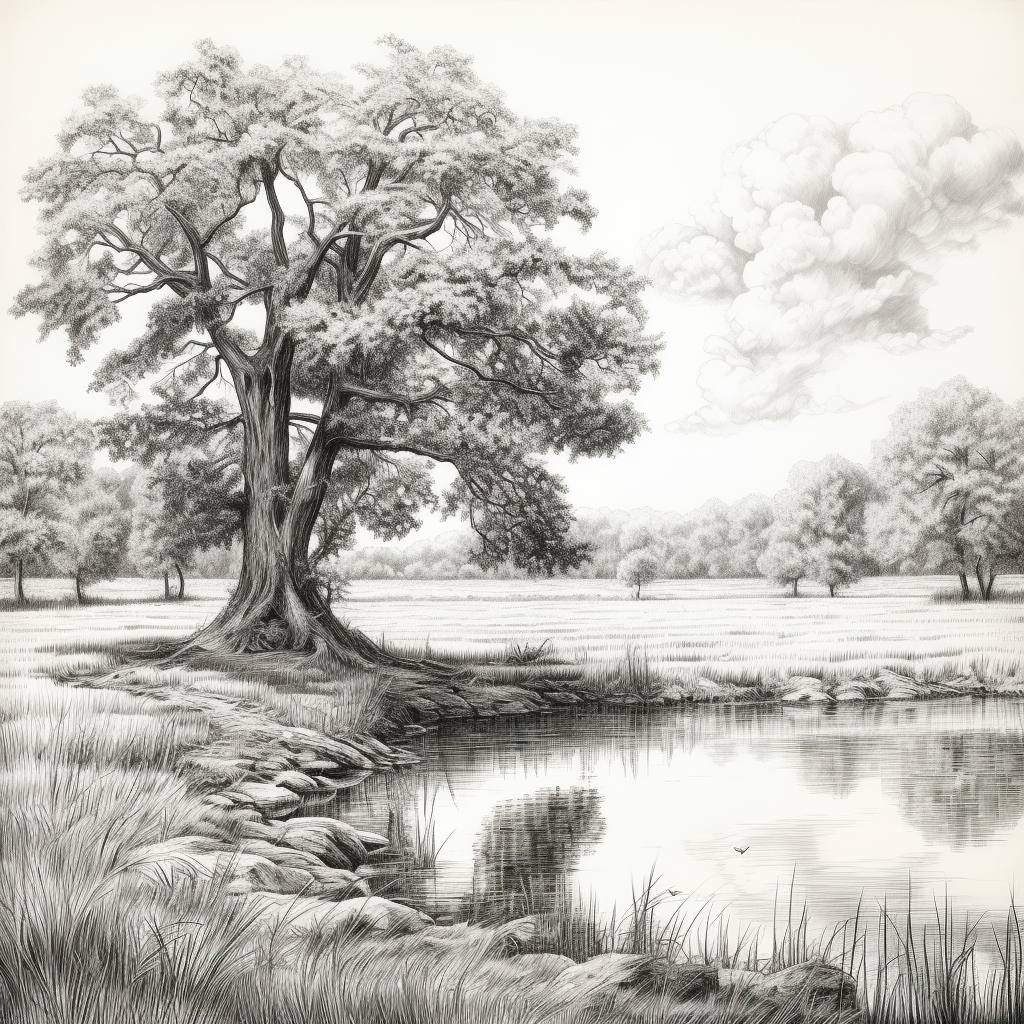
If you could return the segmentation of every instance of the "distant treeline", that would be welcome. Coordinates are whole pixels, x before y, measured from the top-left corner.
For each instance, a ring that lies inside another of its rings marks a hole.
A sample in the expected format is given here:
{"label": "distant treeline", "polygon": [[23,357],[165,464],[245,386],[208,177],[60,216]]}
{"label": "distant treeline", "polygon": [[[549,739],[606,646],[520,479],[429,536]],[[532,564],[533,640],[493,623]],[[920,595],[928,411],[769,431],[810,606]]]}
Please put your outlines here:
{"label": "distant treeline", "polygon": [[[569,541],[587,545],[589,555],[572,577],[617,578],[637,592],[656,579],[764,577],[797,593],[801,580],[813,580],[834,593],[865,575],[951,573],[959,578],[961,595],[989,598],[998,574],[1024,570],[1024,402],[1011,404],[959,377],[920,395],[894,412],[888,435],[875,443],[872,464],[865,468],[836,455],[794,466],[784,489],[771,497],[754,493],[730,505],[715,499],[688,513],[642,510],[578,509]],[[119,450],[109,428],[90,424],[52,403],[9,402],[0,408],[0,557],[14,569],[14,597],[24,601],[23,575],[73,577],[79,597],[90,582],[123,575],[164,576],[165,596],[183,596],[186,575],[236,577],[241,563],[239,535],[245,501],[234,450],[198,447],[157,451],[146,465],[124,462],[121,469],[95,467],[97,449]],[[309,580],[332,594],[345,579],[424,579],[521,578],[526,572],[504,563],[481,569],[480,536],[468,527],[408,545],[353,548],[357,524],[385,540],[405,536],[419,525],[418,509],[436,506],[427,465],[402,462],[390,473],[373,473],[356,463],[337,473],[321,511],[306,565]]]}
{"label": "distant treeline", "polygon": [[[575,536],[592,547],[589,561],[569,575],[587,578],[618,578],[638,589],[656,578],[678,579],[764,577],[797,593],[799,582],[808,578],[828,588],[831,594],[865,575],[907,575],[949,573],[958,576],[962,597],[990,598],[997,575],[1024,569],[1024,402],[1010,404],[959,376],[900,407],[892,416],[889,434],[874,444],[874,458],[866,469],[838,456],[797,464],[789,475],[787,487],[772,497],[756,493],[730,504],[715,499],[688,513],[642,510],[579,509],[576,514]],[[467,529],[403,547],[369,547],[340,554],[338,568],[347,578],[471,578],[485,575],[472,561],[474,537]],[[501,566],[486,576],[510,578],[518,573]]]}

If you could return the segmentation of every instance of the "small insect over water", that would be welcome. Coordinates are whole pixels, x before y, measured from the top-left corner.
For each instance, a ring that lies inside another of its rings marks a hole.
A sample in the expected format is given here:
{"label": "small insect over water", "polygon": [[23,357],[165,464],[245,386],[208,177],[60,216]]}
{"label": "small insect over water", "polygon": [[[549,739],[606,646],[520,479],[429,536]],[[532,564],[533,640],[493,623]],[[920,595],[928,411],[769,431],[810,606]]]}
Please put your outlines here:
{"label": "small insect over water", "polygon": [[742,855],[749,849],[749,845],[742,847],[734,847],[735,851]]}

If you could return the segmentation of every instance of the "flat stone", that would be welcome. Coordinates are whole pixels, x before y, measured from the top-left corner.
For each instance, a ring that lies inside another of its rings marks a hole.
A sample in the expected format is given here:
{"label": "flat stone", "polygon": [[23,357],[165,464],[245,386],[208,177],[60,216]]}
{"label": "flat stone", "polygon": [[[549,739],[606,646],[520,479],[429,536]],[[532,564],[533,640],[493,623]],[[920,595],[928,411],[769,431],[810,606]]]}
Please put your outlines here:
{"label": "flat stone", "polygon": [[878,699],[884,695],[885,688],[874,679],[849,678],[841,680],[837,686],[835,693],[836,700],[845,702]]}
{"label": "flat stone", "polygon": [[244,852],[259,856],[285,867],[300,869],[309,872],[318,878],[318,872],[331,870],[324,865],[321,859],[314,854],[290,847],[280,846],[266,840],[252,839],[245,839],[239,842],[239,849]]}
{"label": "flat stone", "polygon": [[705,677],[699,677],[691,687],[692,700],[701,702],[736,699],[739,689],[731,684],[721,684]]}
{"label": "flat stone", "polygon": [[834,699],[825,691],[822,681],[818,678],[807,676],[795,676],[787,678],[781,685],[782,701],[793,703],[815,703],[830,702]]}
{"label": "flat stone", "polygon": [[256,803],[252,796],[237,790],[226,790],[219,794],[230,800],[234,805],[242,807],[255,807]]}
{"label": "flat stone", "polygon": [[629,985],[641,977],[649,958],[641,955],[617,953],[607,953],[561,971],[547,983],[547,991],[558,999],[577,998],[588,1001],[605,992],[612,992]]}
{"label": "flat stone", "polygon": [[232,800],[221,794],[211,794],[203,798],[203,803],[213,807],[228,809],[233,809],[236,805]]}
{"label": "flat stone", "polygon": [[369,831],[356,829],[355,833],[358,839],[369,852],[372,852],[389,847],[391,844],[387,838],[377,833]]}
{"label": "flat stone", "polygon": [[659,995],[663,993],[676,1000],[691,999],[712,994],[719,989],[718,971],[714,967],[701,963],[674,963],[664,958],[655,958],[648,963],[635,981],[628,986],[639,990],[648,991]]}
{"label": "flat stone", "polygon": [[432,918],[412,908],[378,897],[361,897],[333,902],[299,896],[291,898],[265,892],[254,897],[256,904],[262,908],[261,919],[263,924],[279,933],[286,931],[298,932],[312,930],[320,932],[339,930],[366,930],[371,932],[395,935],[416,933],[433,924]]}
{"label": "flat stone", "polygon": [[283,845],[317,855],[327,867],[351,869],[366,861],[368,851],[361,839],[358,831],[350,825],[337,819],[320,817],[290,819],[279,841]]}
{"label": "flat stone", "polygon": [[238,785],[236,791],[240,793],[263,811],[266,815],[274,817],[289,813],[297,808],[300,802],[298,795],[289,789],[271,784],[254,782],[246,782]]}
{"label": "flat stone", "polygon": [[717,973],[721,989],[746,992],[760,999],[780,1005],[792,1005],[799,1000],[831,1003],[837,1008],[841,998],[843,1006],[852,1010],[856,1008],[857,985],[853,977],[835,966],[811,960],[771,974],[739,970],[721,970]]}
{"label": "flat stone", "polygon": [[273,781],[273,785],[285,788],[297,794],[302,795],[315,792],[319,787],[315,780],[303,772],[295,770],[286,770],[276,775]]}
{"label": "flat stone", "polygon": [[582,698],[573,693],[562,691],[548,691],[543,694],[545,698],[557,704],[570,705],[576,705],[583,702]]}

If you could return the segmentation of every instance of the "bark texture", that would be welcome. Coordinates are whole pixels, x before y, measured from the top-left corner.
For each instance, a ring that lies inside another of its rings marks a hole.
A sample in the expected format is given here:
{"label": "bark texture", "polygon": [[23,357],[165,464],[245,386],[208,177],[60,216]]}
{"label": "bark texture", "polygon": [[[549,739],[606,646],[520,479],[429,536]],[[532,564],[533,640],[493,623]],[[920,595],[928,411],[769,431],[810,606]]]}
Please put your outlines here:
{"label": "bark texture", "polygon": [[233,594],[215,619],[191,639],[189,646],[211,651],[235,654],[278,651],[328,653],[346,662],[406,664],[403,659],[392,658],[362,633],[343,624],[334,616],[309,567],[308,554],[312,534],[341,441],[329,437],[327,409],[313,436],[297,479],[289,484],[289,352],[283,345],[274,360],[255,372],[240,374],[236,381],[245,439],[242,469],[247,503],[242,532],[243,554],[241,574]]}

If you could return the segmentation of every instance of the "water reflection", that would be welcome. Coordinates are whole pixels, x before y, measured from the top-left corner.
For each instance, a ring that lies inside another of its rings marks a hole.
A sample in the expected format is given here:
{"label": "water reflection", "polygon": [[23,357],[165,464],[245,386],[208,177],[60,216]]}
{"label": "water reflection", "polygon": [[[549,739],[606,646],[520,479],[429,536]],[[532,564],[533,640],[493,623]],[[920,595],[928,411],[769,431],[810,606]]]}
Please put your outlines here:
{"label": "water reflection", "polygon": [[592,787],[572,786],[540,789],[523,797],[501,801],[484,820],[475,844],[474,897],[476,901],[509,914],[523,914],[541,909],[550,909],[566,897],[572,871],[578,867],[582,855],[590,853],[605,835],[606,824],[600,812],[601,794]]}
{"label": "water reflection", "polygon": [[[796,905],[806,900],[812,920],[824,926],[852,915],[862,896],[868,908],[888,898],[891,910],[913,885],[917,904],[930,914],[933,892],[976,918],[981,912],[1005,908],[1024,859],[1024,702],[969,701],[831,708],[743,708],[734,706],[670,709],[651,714],[595,713],[461,724],[422,740],[423,763],[397,780],[376,779],[339,797],[339,813],[377,831],[387,831],[389,814],[409,822],[427,805],[440,850],[430,865],[409,868],[397,887],[433,910],[446,907],[456,913],[482,895],[517,909],[524,891],[555,899],[567,883],[595,894],[602,908],[628,907],[633,886],[654,864],[664,886],[715,897],[738,922],[771,925],[777,887],[787,888],[796,868]],[[411,845],[409,825],[397,842]]]}

